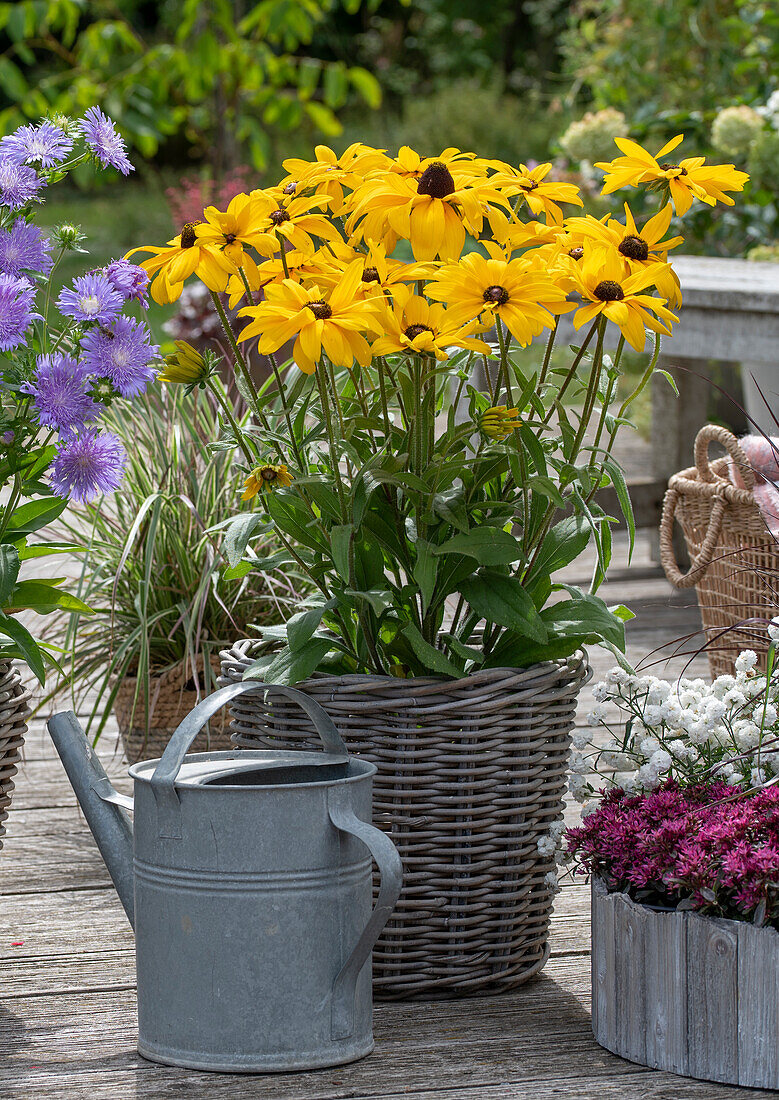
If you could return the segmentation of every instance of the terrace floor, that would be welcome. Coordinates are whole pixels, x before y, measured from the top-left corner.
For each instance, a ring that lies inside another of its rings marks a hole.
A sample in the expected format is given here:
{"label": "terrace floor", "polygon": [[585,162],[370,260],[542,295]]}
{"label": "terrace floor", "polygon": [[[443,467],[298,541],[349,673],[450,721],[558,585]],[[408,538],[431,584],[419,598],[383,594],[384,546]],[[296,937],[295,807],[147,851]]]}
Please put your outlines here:
{"label": "terrace floor", "polygon": [[[413,1097],[417,1100],[566,1100],[713,1100],[778,1094],[702,1083],[639,1067],[609,1054],[595,1043],[590,1030],[589,891],[584,885],[566,885],[556,899],[551,938],[552,956],[542,975],[513,994],[438,1002],[375,1005],[376,1051],[368,1058],[352,1065],[297,1075],[251,1077],[216,1075],[163,1067],[144,1061],[135,1050],[134,948],[131,931],[46,733],[42,716],[32,724],[0,860],[0,1096],[7,1100],[142,1098],[146,1100],[241,1098],[321,1100]],[[608,587],[609,602],[627,602],[639,615],[629,629],[629,654],[635,662],[655,648],[699,626],[694,594],[673,592],[642,546],[629,572],[618,563]],[[109,731],[101,742],[101,755],[109,773],[122,778],[126,769]],[[607,653],[591,653],[596,675],[612,663]],[[679,671],[685,662],[678,657],[658,675]],[[586,690],[580,706],[580,722],[591,704]],[[582,565],[570,581],[586,581]],[[705,661],[697,657],[693,668],[705,673]]]}

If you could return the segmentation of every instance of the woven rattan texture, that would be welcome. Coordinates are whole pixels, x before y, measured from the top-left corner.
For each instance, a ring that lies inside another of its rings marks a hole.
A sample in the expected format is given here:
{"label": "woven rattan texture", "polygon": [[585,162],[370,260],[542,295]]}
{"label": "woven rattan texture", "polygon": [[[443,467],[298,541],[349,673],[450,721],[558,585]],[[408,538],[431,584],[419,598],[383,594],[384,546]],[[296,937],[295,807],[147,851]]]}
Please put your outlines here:
{"label": "woven rattan texture", "polygon": [[27,728],[26,720],[31,712],[28,705],[29,693],[22,685],[19,671],[9,660],[0,660],[0,849],[5,831],[5,821],[7,817],[14,785],[13,777],[16,773]]}
{"label": "woven rattan texture", "polygon": [[[553,895],[545,880],[554,863],[538,854],[538,841],[561,814],[577,692],[588,676],[586,660],[579,654],[570,660],[549,662],[522,670],[490,669],[457,681],[423,678],[404,680],[379,676],[314,677],[299,685],[329,713],[352,752],[374,762],[379,769],[374,781],[374,822],[390,834],[404,862],[404,885],[398,905],[373,952],[374,988],[380,998],[462,994],[485,989],[506,990],[526,980],[542,968],[548,955],[547,935]],[[291,745],[302,748],[319,747],[306,717],[269,690],[267,696],[243,696],[233,704],[233,741],[244,747]],[[239,681],[251,660],[252,643],[243,642],[222,654],[222,684]]]}
{"label": "woven rattan texture", "polygon": [[[749,465],[734,437],[722,427],[706,426],[696,441],[697,465],[679,472],[670,479],[661,521],[661,559],[668,578],[679,587],[696,587],[712,677],[733,672],[733,663],[742,649],[756,650],[764,668],[768,642],[765,626],[778,612],[775,594],[779,577],[779,548],[749,490],[734,488],[728,477],[728,457],[708,463],[705,448],[712,439],[727,447],[735,461]],[[681,525],[692,564],[689,574],[681,575],[672,553],[672,531],[674,517]]]}
{"label": "woven rattan texture", "polygon": [[[200,694],[196,691],[188,667],[180,666],[161,676],[151,678],[149,693],[149,724],[147,730],[145,722],[145,703],[143,689],[139,692],[137,678],[125,677],[119,686],[114,701],[114,711],[128,761],[135,762],[141,759],[153,759],[162,755],[175,729],[207,692],[204,685],[202,656],[199,660],[199,680]],[[191,752],[231,749],[229,719],[225,712],[219,712],[196,739]],[[212,664],[214,675],[218,675],[220,668],[219,658],[213,657]]]}

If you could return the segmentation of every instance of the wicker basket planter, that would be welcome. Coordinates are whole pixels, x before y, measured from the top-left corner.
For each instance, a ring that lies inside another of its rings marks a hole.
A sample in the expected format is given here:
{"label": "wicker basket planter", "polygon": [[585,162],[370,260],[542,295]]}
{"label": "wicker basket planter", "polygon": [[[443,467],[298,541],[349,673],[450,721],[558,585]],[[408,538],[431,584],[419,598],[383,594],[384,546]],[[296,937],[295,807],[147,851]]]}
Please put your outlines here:
{"label": "wicker basket planter", "polygon": [[[660,533],[661,560],[668,579],[678,588],[696,587],[712,677],[733,672],[733,663],[742,649],[754,649],[763,660],[769,644],[764,625],[776,614],[774,584],[771,580],[779,569],[779,546],[767,527],[751,491],[754,485],[754,473],[736,438],[724,428],[708,425],[699,431],[695,446],[695,466],[679,472],[670,479],[664,502]],[[679,520],[693,565],[685,575],[679,569],[673,549],[673,519]],[[738,488],[727,478],[730,459],[737,464],[747,489]],[[721,444],[731,456],[709,462],[708,449],[711,440]],[[751,618],[763,621],[749,626]]]}
{"label": "wicker basket planter", "polygon": [[634,903],[626,894],[608,893],[603,883],[595,879],[592,891],[592,1015],[594,1036],[600,1045],[628,1060],[681,1075],[737,1085],[779,1089],[779,934],[771,928],[757,928],[749,923],[711,918],[692,911],[659,911]]}
{"label": "wicker basket planter", "polygon": [[[378,765],[374,786],[374,822],[391,835],[404,864],[404,885],[398,905],[373,952],[374,986],[377,996],[451,995],[512,988],[536,974],[548,958],[547,933],[553,895],[544,878],[554,865],[539,855],[537,843],[562,812],[569,747],[578,691],[588,674],[585,657],[581,656],[518,670],[487,670],[456,682],[424,677],[405,680],[378,676],[314,677],[299,685],[331,715],[350,749]],[[266,697],[244,696],[233,705],[233,741],[242,746],[274,745],[315,746],[306,717],[270,690]],[[239,681],[251,660],[252,643],[243,642],[222,654],[222,684]]]}
{"label": "wicker basket planter", "polygon": [[[150,707],[149,730],[144,725],[145,710],[143,689],[136,695],[138,684],[137,678],[125,677],[120,684],[114,699],[114,710],[127,759],[131,764],[141,759],[153,759],[162,755],[173,732],[204,694],[203,665],[201,658],[199,672],[200,697],[195,689],[189,665],[181,665],[162,675],[151,679],[149,691]],[[197,738],[192,748],[192,752],[231,749],[229,718],[224,712],[220,712]],[[219,660],[214,656],[212,666],[215,677],[219,672]]]}
{"label": "wicker basket planter", "polygon": [[28,704],[29,692],[22,686],[20,673],[10,660],[0,660],[0,848],[2,848],[6,820],[14,786],[13,777],[16,773],[27,728],[26,720],[30,713]]}

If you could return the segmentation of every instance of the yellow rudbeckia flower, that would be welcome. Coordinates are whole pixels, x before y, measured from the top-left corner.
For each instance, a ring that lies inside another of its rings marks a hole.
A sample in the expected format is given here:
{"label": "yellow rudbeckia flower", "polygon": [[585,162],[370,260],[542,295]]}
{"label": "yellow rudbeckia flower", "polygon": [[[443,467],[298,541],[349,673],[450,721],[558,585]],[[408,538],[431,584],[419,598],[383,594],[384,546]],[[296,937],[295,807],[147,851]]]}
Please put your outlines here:
{"label": "yellow rudbeckia flower", "polygon": [[371,351],[374,356],[405,352],[434,356],[439,360],[448,360],[448,348],[455,347],[490,354],[490,348],[486,343],[470,335],[479,327],[475,321],[466,326],[453,319],[441,304],[428,302],[426,298],[413,294],[412,288],[399,284],[395,289],[392,310],[387,309],[383,315],[385,333],[373,343]]}
{"label": "yellow rudbeckia flower", "polygon": [[602,194],[609,194],[622,187],[643,184],[665,184],[677,215],[686,213],[695,198],[711,206],[718,201],[734,206],[734,200],[724,192],[741,191],[749,178],[748,174],[737,170],[734,165],[706,165],[704,157],[687,158],[677,163],[666,162],[660,163],[660,159],[670,153],[683,141],[684,135],[678,135],[666,143],[654,157],[634,141],[626,138],[615,138],[615,143],[624,155],[609,162],[598,162],[595,166],[605,172]]}
{"label": "yellow rudbeckia flower", "polygon": [[262,491],[270,491],[291,486],[294,480],[286,465],[268,463],[253,470],[251,474],[244,481],[245,490],[241,497],[242,502],[254,499]]}
{"label": "yellow rudbeckia flower", "polygon": [[338,229],[328,217],[318,211],[330,201],[327,195],[302,196],[283,202],[267,192],[258,190],[251,193],[251,197],[255,202],[255,226],[258,232],[264,234],[269,244],[265,254],[271,255],[279,250],[282,237],[294,249],[310,255],[317,249],[311,237],[326,241],[339,241],[343,239]]}
{"label": "yellow rudbeckia flower", "polygon": [[582,206],[583,202],[578,187],[570,183],[546,180],[552,168],[552,163],[540,164],[531,169],[521,163],[517,169],[503,162],[494,162],[493,166],[498,170],[489,182],[507,195],[520,195],[531,212],[536,216],[543,214],[553,222],[558,224],[562,222],[563,214],[559,204],[563,203]]}
{"label": "yellow rudbeckia flower", "polygon": [[586,301],[577,311],[573,319],[574,328],[578,329],[601,314],[617,325],[627,341],[636,351],[643,351],[645,344],[645,326],[658,333],[671,334],[671,324],[679,319],[665,307],[666,299],[641,292],[656,284],[664,265],[653,265],[625,278],[620,260],[612,254],[601,256],[596,252],[579,266],[572,268],[579,292]]}
{"label": "yellow rudbeckia flower", "polygon": [[295,336],[293,356],[298,367],[305,373],[312,374],[324,352],[335,365],[351,367],[355,359],[361,366],[367,366],[371,358],[371,350],[363,334],[367,331],[377,333],[382,331],[382,324],[377,318],[376,299],[361,300],[356,292],[361,279],[361,263],[355,262],[348,267],[341,280],[327,297],[317,285],[305,287],[291,280],[269,285],[265,289],[266,300],[257,306],[244,308],[239,315],[252,318],[238,339],[243,340],[259,337],[258,348],[261,354],[272,354]]}
{"label": "yellow rudbeckia flower", "polygon": [[487,259],[474,251],[457,263],[445,266],[424,289],[428,296],[448,304],[448,316],[454,324],[460,325],[480,318],[484,324],[491,325],[498,316],[523,348],[546,327],[553,328],[555,316],[574,308],[566,299],[566,293],[548,273],[522,258],[507,261],[495,255]]}
{"label": "yellow rudbeckia flower", "polygon": [[198,223],[190,222],[183,226],[180,234],[168,242],[166,247],[140,246],[129,251],[125,259],[139,252],[149,252],[153,255],[139,264],[150,276],[150,290],[152,298],[160,304],[170,304],[180,297],[185,280],[194,273],[212,291],[219,292],[225,289],[230,275],[236,271],[236,267],[212,242],[199,240],[197,232]]}
{"label": "yellow rudbeckia flower", "polygon": [[639,230],[629,206],[625,203],[625,224],[613,218],[598,220],[591,217],[568,219],[566,226],[574,229],[594,244],[613,250],[620,257],[625,277],[650,265],[663,264],[665,269],[658,273],[657,289],[673,306],[680,306],[682,300],[679,280],[672,268],[666,263],[668,251],[682,243],[684,238],[679,235],[663,240],[671,222],[672,208],[669,203],[650,219]]}
{"label": "yellow rudbeckia flower", "polygon": [[503,204],[509,208],[508,200],[492,187],[490,180],[475,179],[471,173],[459,176],[453,164],[452,169],[440,159],[429,162],[419,178],[387,173],[362,185],[353,197],[354,210],[347,223],[347,231],[367,240],[382,241],[388,253],[392,252],[398,239],[410,240],[415,261],[428,261],[436,259],[455,260],[461,255],[467,231],[478,237],[482,230],[485,210],[490,208],[490,203]]}
{"label": "yellow rudbeckia flower", "polygon": [[211,245],[223,252],[235,267],[241,267],[244,256],[244,248],[252,247],[268,254],[275,252],[278,246],[276,240],[258,228],[258,203],[246,194],[238,194],[230,201],[227,210],[223,212],[212,206],[204,210],[204,221],[197,225],[196,230],[198,239]]}

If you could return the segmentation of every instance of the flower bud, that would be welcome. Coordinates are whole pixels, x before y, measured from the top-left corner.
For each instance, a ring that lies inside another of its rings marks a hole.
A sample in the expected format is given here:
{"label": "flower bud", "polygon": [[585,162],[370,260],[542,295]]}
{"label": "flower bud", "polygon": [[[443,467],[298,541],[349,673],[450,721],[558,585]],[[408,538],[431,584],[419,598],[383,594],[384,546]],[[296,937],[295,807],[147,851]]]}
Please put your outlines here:
{"label": "flower bud", "polygon": [[509,409],[504,405],[489,408],[481,416],[479,420],[479,427],[482,432],[489,437],[496,440],[502,440],[508,437],[514,429],[521,427],[521,422],[518,418],[518,409],[514,408]]}
{"label": "flower bud", "polygon": [[204,384],[212,372],[213,368],[211,357],[203,355],[190,344],[184,341],[174,341],[175,353],[169,355],[164,358],[165,367],[158,377],[163,381],[176,384],[184,384],[192,386]]}

